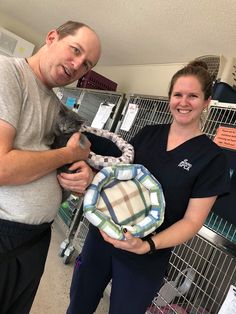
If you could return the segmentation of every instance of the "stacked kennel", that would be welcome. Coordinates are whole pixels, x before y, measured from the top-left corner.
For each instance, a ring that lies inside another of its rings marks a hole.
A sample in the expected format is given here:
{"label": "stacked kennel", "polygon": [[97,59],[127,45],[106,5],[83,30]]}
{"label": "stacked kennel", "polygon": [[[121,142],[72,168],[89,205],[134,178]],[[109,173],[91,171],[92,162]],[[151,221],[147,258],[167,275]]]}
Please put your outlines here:
{"label": "stacked kennel", "polygon": [[[171,121],[171,115],[168,108],[168,101],[166,97],[159,97],[158,100],[154,97],[150,96],[145,97],[138,95],[134,95],[132,96],[126,96],[127,98],[123,110],[117,116],[116,123],[116,127],[114,132],[120,134],[127,142],[134,135],[144,126],[146,125],[149,120],[152,123],[165,123]],[[82,216],[81,221],[74,235],[73,241],[73,246],[76,250],[80,252],[83,246],[88,230],[89,226],[89,222],[86,218]],[[130,132],[122,131],[121,125],[124,119],[126,113],[129,109],[130,104],[137,106],[141,105],[141,110],[138,110],[137,114],[135,117],[135,123],[133,123]]]}
{"label": "stacked kennel", "polygon": [[[209,215],[205,224],[197,235],[191,240],[175,248],[172,253],[169,265],[169,269],[160,293],[154,299],[146,314],[173,313],[186,313],[184,314],[196,313],[213,314],[218,312],[225,298],[230,285],[236,283],[236,224],[233,224],[229,215],[224,217],[219,215],[219,210],[216,205],[216,210]],[[127,99],[119,121],[115,131],[128,141],[143,127],[148,124],[159,124],[171,122],[172,118],[169,110],[168,99],[164,97],[156,97],[141,95],[129,95]],[[213,140],[217,130],[220,125],[236,126],[236,105],[230,104],[219,104],[216,100],[211,104],[210,109],[205,121],[203,131]],[[88,231],[89,222],[83,217],[77,229],[73,240],[77,250],[80,251],[82,247]],[[123,123],[131,106],[137,109],[133,120],[129,121],[129,127]]]}
{"label": "stacked kennel", "polygon": [[[154,299],[147,310],[147,314],[171,313],[194,314],[199,313],[210,314],[214,314],[218,313],[222,304],[225,299],[230,286],[236,284],[236,228],[235,215],[233,211],[235,200],[232,196],[236,195],[235,186],[235,164],[236,158],[234,151],[226,149],[226,153],[230,160],[230,165],[232,172],[232,190],[225,203],[221,200],[217,202],[202,228],[194,238],[181,245],[177,246],[173,251],[170,260],[168,272],[160,292]],[[155,124],[170,123],[172,119],[169,110],[168,99],[164,97],[150,96],[134,94],[128,96],[124,107],[121,114],[117,115],[115,132],[121,135],[124,139],[128,141],[143,127],[148,124]],[[231,100],[231,103],[221,103],[216,100],[212,102],[208,113],[206,113],[203,130],[213,141],[220,126],[227,127],[236,128],[236,106]],[[76,247],[80,252],[88,231],[89,222],[83,217],[75,233]],[[221,57],[208,56],[198,58],[207,62],[213,77],[216,83],[220,83],[218,70],[219,66],[222,61]],[[214,99],[218,97],[216,92]]]}
{"label": "stacked kennel", "polygon": [[[155,298],[147,311],[148,314],[161,313],[218,313],[220,307],[231,284],[236,284],[236,222],[234,226],[229,217],[224,217],[217,215],[220,211],[218,210],[210,214],[204,226],[196,236],[191,240],[175,248],[172,253],[169,266],[169,270],[160,294]],[[124,108],[121,119],[116,130],[124,139],[128,140],[134,136],[141,128],[147,124],[154,124],[167,123],[171,122],[171,117],[167,98],[159,97],[153,97],[141,95],[131,95],[128,99]],[[236,127],[236,105],[230,104],[225,104],[221,106],[216,100],[210,107],[209,112],[206,118],[203,131],[213,140],[217,130],[220,125],[227,125],[231,127]],[[129,109],[134,103],[138,109],[135,118],[130,126],[129,131],[126,126],[122,130],[123,122]],[[235,164],[231,166],[236,168],[236,152],[235,155]]]}
{"label": "stacked kennel", "polygon": [[[64,104],[72,110],[76,111],[85,121],[86,125],[90,126],[94,124],[105,130],[112,131],[115,129],[118,122],[117,118],[120,114],[124,105],[124,94],[112,91],[98,90],[92,89],[63,87],[61,88],[56,88],[54,91],[63,104]],[[67,238],[61,243],[59,250],[59,256],[63,257],[63,263],[68,263],[75,249],[75,245],[77,242],[81,243],[81,241],[75,241],[75,233],[77,232],[78,226],[82,217],[81,205],[83,200],[81,198],[71,195],[66,202],[63,203],[59,209],[56,219],[57,224],[60,226]]]}

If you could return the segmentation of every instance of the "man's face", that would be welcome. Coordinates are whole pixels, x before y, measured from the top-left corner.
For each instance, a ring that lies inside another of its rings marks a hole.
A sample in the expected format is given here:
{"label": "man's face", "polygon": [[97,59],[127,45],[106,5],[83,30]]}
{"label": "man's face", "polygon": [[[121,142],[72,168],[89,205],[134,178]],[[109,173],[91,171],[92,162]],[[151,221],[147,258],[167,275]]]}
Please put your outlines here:
{"label": "man's face", "polygon": [[98,37],[93,31],[86,27],[82,27],[73,35],[69,35],[59,40],[57,31],[53,31],[48,34],[46,42],[46,49],[44,54],[40,61],[39,69],[40,71],[40,77],[44,84],[49,88],[67,85],[79,79],[91,69],[97,62],[100,56],[100,43]]}

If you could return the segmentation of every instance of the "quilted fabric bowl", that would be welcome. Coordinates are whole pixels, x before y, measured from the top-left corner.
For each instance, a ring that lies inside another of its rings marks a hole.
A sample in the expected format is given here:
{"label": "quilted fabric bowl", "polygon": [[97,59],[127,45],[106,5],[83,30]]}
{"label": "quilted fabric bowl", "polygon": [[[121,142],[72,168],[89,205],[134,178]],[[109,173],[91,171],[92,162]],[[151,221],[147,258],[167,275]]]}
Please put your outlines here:
{"label": "quilted fabric bowl", "polygon": [[104,138],[108,139],[114,143],[121,152],[122,155],[120,157],[106,156],[98,154],[95,152],[91,151],[88,160],[89,165],[94,168],[100,170],[104,167],[113,166],[111,165],[123,163],[124,164],[128,164],[133,162],[134,156],[134,150],[133,146],[126,141],[119,135],[117,134],[104,129],[99,129],[84,125],[81,128],[81,132],[88,132]]}
{"label": "quilted fabric bowl", "polygon": [[110,236],[116,239],[124,239],[123,230],[125,228],[130,231],[133,236],[140,237],[146,236],[152,232],[163,223],[164,217],[165,201],[161,185],[149,171],[144,166],[137,164],[119,164],[109,167],[104,167],[101,171],[96,174],[92,183],[87,190],[84,199],[84,204],[83,208],[85,217],[94,225],[101,229]]}

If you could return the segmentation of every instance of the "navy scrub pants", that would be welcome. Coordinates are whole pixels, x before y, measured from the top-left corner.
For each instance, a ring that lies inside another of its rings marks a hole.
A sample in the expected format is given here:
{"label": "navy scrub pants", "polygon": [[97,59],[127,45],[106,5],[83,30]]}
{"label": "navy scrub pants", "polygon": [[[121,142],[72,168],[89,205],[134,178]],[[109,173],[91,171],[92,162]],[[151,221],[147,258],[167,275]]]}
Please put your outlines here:
{"label": "navy scrub pants", "polygon": [[160,250],[153,254],[138,255],[114,248],[113,246],[105,242],[97,229],[91,225],[82,252],[77,258],[73,275],[70,292],[70,304],[66,314],[90,314],[94,313],[103,295],[104,290],[112,278],[112,285],[110,299],[110,307],[109,314],[144,314],[148,306],[151,304],[152,300],[161,286],[167,268],[168,262],[171,252],[170,250]]}
{"label": "navy scrub pants", "polygon": [[51,236],[51,224],[47,223],[39,225],[30,225],[3,220],[0,219],[0,314],[29,314],[41,277],[43,273]]}

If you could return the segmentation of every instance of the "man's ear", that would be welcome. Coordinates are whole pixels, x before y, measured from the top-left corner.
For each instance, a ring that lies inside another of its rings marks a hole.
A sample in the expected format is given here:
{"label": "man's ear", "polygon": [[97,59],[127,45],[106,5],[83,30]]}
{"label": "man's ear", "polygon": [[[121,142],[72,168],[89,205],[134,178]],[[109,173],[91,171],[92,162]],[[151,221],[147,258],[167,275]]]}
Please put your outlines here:
{"label": "man's ear", "polygon": [[52,43],[58,39],[58,32],[55,30],[50,31],[47,35],[46,39],[46,43],[47,45],[51,45]]}

